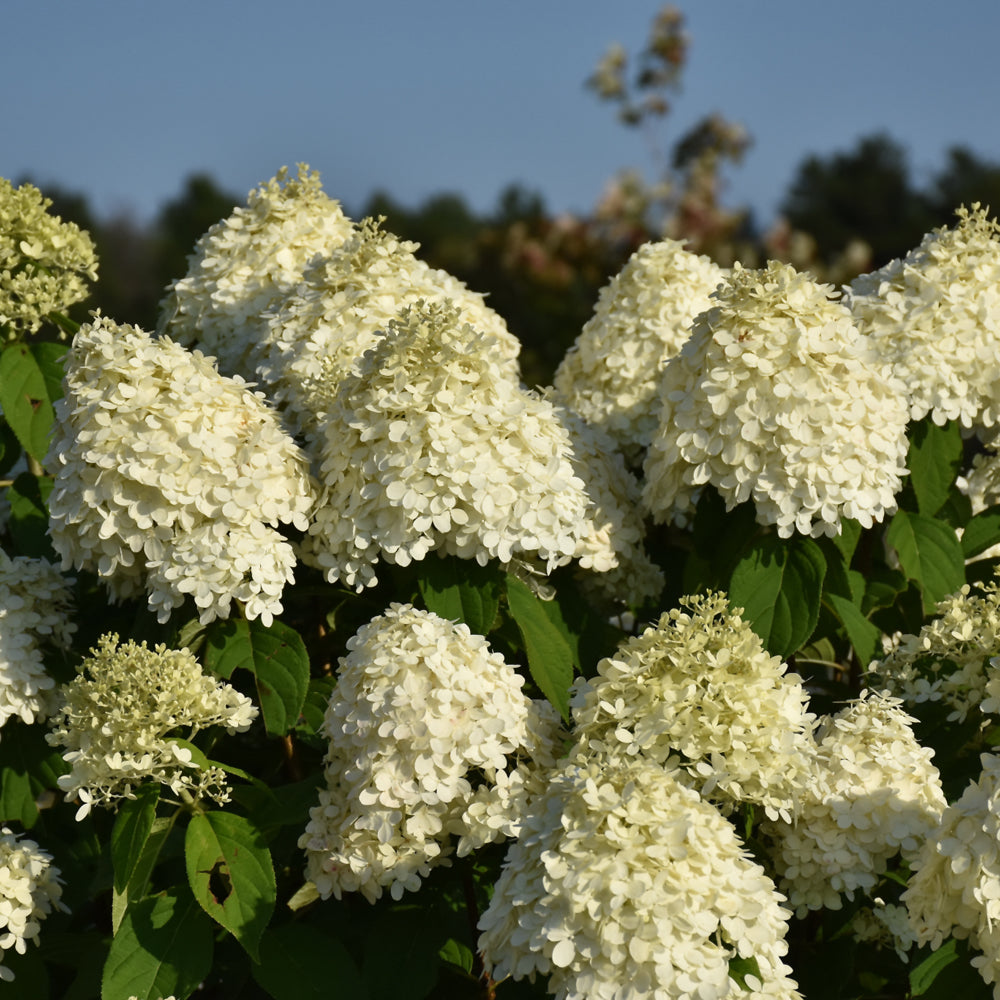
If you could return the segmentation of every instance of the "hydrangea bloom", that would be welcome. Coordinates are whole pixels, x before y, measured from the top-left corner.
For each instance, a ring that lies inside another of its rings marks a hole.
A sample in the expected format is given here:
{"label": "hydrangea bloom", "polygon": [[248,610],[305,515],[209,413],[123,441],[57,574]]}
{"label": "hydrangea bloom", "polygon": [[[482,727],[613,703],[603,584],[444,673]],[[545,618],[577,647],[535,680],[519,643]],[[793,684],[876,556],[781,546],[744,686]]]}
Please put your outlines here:
{"label": "hydrangea bloom", "polygon": [[813,717],[807,711],[808,697],[797,675],[788,673],[779,657],[769,655],[748,623],[730,609],[724,594],[684,598],[683,607],[663,614],[656,625],[625,641],[614,655],[599,662],[597,679],[578,683],[573,700],[573,716],[580,745],[603,758],[642,756],[678,770],[678,777],[726,807],[742,801],[762,804],[768,816],[789,818],[797,797],[804,792],[810,773]]}
{"label": "hydrangea bloom", "polygon": [[[480,920],[480,950],[495,979],[549,974],[548,989],[559,1000],[621,1000],[628,998],[798,997],[797,989],[783,960],[788,909],[761,867],[752,861],[728,821],[665,769],[642,759],[611,765],[570,759],[549,777],[546,790],[525,819],[520,837],[510,848],[492,899]],[[756,959],[762,976],[747,976],[747,991],[729,977],[729,962],[738,957]]]}
{"label": "hydrangea bloom", "polygon": [[30,183],[16,188],[6,179],[0,178],[0,329],[6,326],[10,337],[37,331],[49,313],[65,310],[88,295],[88,281],[96,281],[98,265],[93,244],[88,234],[73,223],[65,222],[48,212],[52,202]]}
{"label": "hydrangea bloom", "polygon": [[991,673],[986,662],[1000,653],[1000,586],[994,581],[987,584],[966,585],[937,604],[937,617],[925,624],[918,635],[902,635],[895,640],[894,646],[882,660],[874,661],[870,667],[873,683],[884,687],[909,704],[925,702],[941,702],[950,707],[949,721],[962,720],[983,700]]}
{"label": "hydrangea bloom", "polygon": [[53,707],[55,681],[45,672],[42,653],[45,644],[69,648],[77,627],[69,618],[72,601],[68,582],[48,560],[25,557],[9,557],[0,550],[0,728],[12,717],[18,717],[28,723],[47,718]]}
{"label": "hydrangea bloom", "polygon": [[68,356],[64,398],[58,402],[49,462],[57,469],[50,504],[50,535],[64,563],[97,572],[119,598],[148,590],[149,603],[163,621],[191,593],[204,623],[228,615],[233,598],[245,605],[246,616],[267,622],[281,611],[280,594],[292,577],[293,550],[276,528],[283,523],[305,530],[313,491],[307,461],[261,396],[240,379],[220,376],[211,359],[164,338],[157,340],[140,330],[98,318],[79,330]]}
{"label": "hydrangea bloom", "polygon": [[704,485],[714,487],[731,507],[752,499],[760,524],[776,524],[779,536],[839,534],[841,518],[853,518],[866,527],[897,509],[894,498],[905,470],[907,406],[900,386],[854,326],[847,308],[830,297],[832,290],[788,266],[772,261],[765,270],[736,269],[713,294],[714,306],[694,320],[691,336],[679,354],[668,362],[660,383],[662,409],[659,428],[646,459],[644,502],[657,520],[684,523]]}
{"label": "hydrangea bloom", "polygon": [[324,417],[324,400],[329,398],[329,389],[349,373],[363,353],[373,347],[391,320],[398,318],[405,308],[420,303],[451,302],[461,321],[496,339],[497,360],[508,362],[512,377],[518,378],[517,357],[521,346],[497,313],[487,307],[484,298],[442,270],[435,270],[413,255],[419,245],[400,240],[373,219],[365,219],[341,247],[316,258],[304,271],[302,281],[267,313],[268,332],[254,357],[255,369],[293,420],[308,432]]}
{"label": "hydrangea bloom", "polygon": [[247,376],[252,372],[251,354],[266,337],[269,329],[264,314],[285,298],[301,280],[307,265],[316,254],[327,253],[344,242],[354,229],[338,203],[323,192],[318,174],[299,164],[298,177],[289,180],[287,168],[249,193],[247,206],[237,208],[231,216],[213,226],[195,245],[187,276],[174,282],[162,304],[158,332],[217,356],[222,372]]}
{"label": "hydrangea bloom", "polygon": [[958,223],[952,228],[942,227],[926,235],[915,250],[872,273],[855,278],[845,299],[861,332],[871,338],[876,349],[906,386],[911,417],[918,420],[929,413],[937,425],[956,419],[968,428],[979,424],[990,428],[1000,423],[1000,390],[995,374],[996,357],[1000,346],[1000,224],[978,205],[957,209]]}
{"label": "hydrangea bloom", "polygon": [[374,902],[388,886],[394,899],[419,887],[421,879],[456,850],[459,857],[484,844],[518,834],[529,795],[540,790],[539,770],[551,766],[557,753],[557,717],[549,704],[533,702],[522,693],[523,678],[468,627],[406,605],[394,604],[348,640],[349,655],[341,659],[337,685],[331,695],[322,730],[330,741],[325,768],[327,783],[299,845],[307,852],[308,876],[323,898],[357,890]]}
{"label": "hydrangea bloom", "polygon": [[982,772],[978,780],[969,784],[959,799],[945,810],[938,827],[928,839],[912,863],[914,873],[902,898],[919,942],[937,949],[948,936],[966,939],[983,953],[972,961],[987,984],[994,984],[993,996],[1000,999],[1000,756],[985,753],[981,758]]}
{"label": "hydrangea bloom", "polygon": [[122,798],[135,798],[135,788],[144,781],[161,783],[178,796],[207,797],[224,804],[230,798],[225,773],[218,767],[201,768],[171,734],[188,739],[205,727],[221,725],[230,733],[246,731],[258,713],[249,698],[204,672],[188,649],[172,650],[161,644],[152,649],[129,641],[120,645],[117,634],[104,635],[78,669],[78,676],[62,689],[63,704],[50,721],[51,731],[46,737],[50,745],[66,748],[62,755],[72,770],[57,781],[69,799],[83,802],[76,816],[81,820],[94,805],[112,805]]}
{"label": "hydrangea bloom", "polygon": [[12,950],[25,955],[28,941],[38,941],[41,921],[55,909],[67,909],[60,901],[62,893],[62,882],[59,869],[52,864],[52,857],[34,841],[19,837],[5,826],[0,831],[0,980],[8,982],[14,979],[13,971],[2,964],[5,953]]}
{"label": "hydrangea bloom", "polygon": [[[376,584],[375,565],[380,558],[404,566],[437,549],[463,558],[540,561],[548,570],[583,557],[596,569],[614,567],[619,559],[612,541],[599,534],[615,520],[598,507],[577,471],[570,432],[553,404],[523,390],[500,360],[496,340],[463,323],[453,307],[443,305],[405,311],[333,395],[322,435],[320,476],[325,487],[306,541],[304,557],[325,571],[328,579],[360,588]],[[604,488],[595,496],[604,505],[614,496]]]}
{"label": "hydrangea bloom", "polygon": [[689,336],[692,319],[711,306],[710,294],[727,273],[708,258],[688,252],[681,241],[665,240],[640,246],[621,270],[601,291],[595,311],[557,369],[553,383],[559,399],[593,425],[601,427],[627,455],[635,459],[650,444],[658,425],[658,385],[663,362],[677,354]]}
{"label": "hydrangea bloom", "polygon": [[841,907],[841,892],[853,900],[855,890],[871,891],[891,858],[900,852],[911,859],[937,824],[946,805],[938,772],[931,762],[933,751],[919,745],[911,727],[914,720],[902,710],[900,700],[869,691],[826,720],[818,731],[813,780],[799,802],[796,823],[765,820],[760,832],[773,840],[772,860],[781,878],[779,884],[801,916],[809,909]]}
{"label": "hydrangea bloom", "polygon": [[918,945],[918,939],[910,923],[908,913],[904,905],[885,903],[881,898],[875,898],[871,907],[862,907],[853,917],[851,923],[852,934],[856,940],[874,942],[879,948],[886,946],[893,948],[900,960],[905,963],[909,961],[909,951]]}

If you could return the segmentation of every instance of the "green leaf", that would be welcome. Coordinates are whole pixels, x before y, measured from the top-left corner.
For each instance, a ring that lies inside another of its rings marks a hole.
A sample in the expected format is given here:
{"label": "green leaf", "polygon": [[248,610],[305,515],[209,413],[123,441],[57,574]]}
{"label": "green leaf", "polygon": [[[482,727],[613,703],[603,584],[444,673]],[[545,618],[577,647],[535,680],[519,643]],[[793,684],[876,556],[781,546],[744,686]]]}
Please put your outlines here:
{"label": "green leaf", "polygon": [[964,554],[953,528],[944,523],[925,516],[900,510],[893,516],[885,540],[896,550],[903,573],[920,588],[925,614],[933,613],[937,602],[958,590],[965,582]]}
{"label": "green leaf", "polygon": [[426,608],[447,620],[464,622],[474,634],[486,635],[491,630],[498,612],[502,587],[502,574],[493,562],[481,567],[475,560],[447,557],[443,558],[428,558],[421,563],[418,584]]}
{"label": "green leaf", "polygon": [[881,630],[867,619],[852,601],[838,595],[828,594],[827,599],[845,630],[857,657],[858,662],[864,667],[876,658],[881,649]]}
{"label": "green leaf", "polygon": [[254,961],[258,961],[258,945],[273,911],[276,898],[275,875],[270,853],[258,829],[242,816],[214,810],[191,817],[185,840],[185,859],[189,883],[196,899],[207,914],[232,933]]}
{"label": "green leaf", "polygon": [[[428,911],[423,907],[407,907],[384,910],[371,927],[366,938],[362,963],[362,973],[371,1000],[422,1000],[430,995],[437,979],[440,962],[437,954],[449,933],[438,920],[428,918]],[[386,955],[392,955],[392,962],[386,962]]]}
{"label": "green leaf", "polygon": [[101,995],[108,1000],[117,1000],[135,996],[141,1000],[156,1000],[167,996],[188,997],[208,975],[212,965],[213,937],[211,922],[198,906],[187,887],[179,886],[167,893],[137,902],[128,908],[118,933],[112,941],[102,978]]}
{"label": "green leaf", "polygon": [[857,521],[846,518],[841,518],[841,534],[833,536],[832,541],[841,552],[845,565],[849,565],[862,534],[863,528]]}
{"label": "green leaf", "polygon": [[332,677],[310,678],[307,695],[302,708],[302,714],[303,724],[311,734],[318,734],[322,725],[331,695],[336,685],[336,680]]}
{"label": "green leaf", "polygon": [[114,889],[122,894],[133,874],[153,827],[160,790],[158,785],[144,785],[137,790],[135,799],[124,801],[120,807],[111,834],[111,853],[114,870]]}
{"label": "green leaf", "polygon": [[911,997],[917,997],[925,994],[942,970],[957,959],[955,939],[950,939],[909,972],[910,991]]}
{"label": "green leaf", "polygon": [[926,517],[932,517],[941,509],[958,474],[963,454],[963,444],[958,424],[952,421],[941,427],[928,418],[912,425],[907,463],[910,473],[910,483],[916,496],[919,513]]}
{"label": "green leaf", "polygon": [[963,553],[966,559],[971,559],[993,546],[1000,543],[1000,506],[993,506],[981,512],[970,519],[965,527],[961,542]]}
{"label": "green leaf", "polygon": [[310,673],[308,653],[300,636],[294,629],[277,620],[267,627],[258,620],[232,619],[216,623],[208,629],[204,663],[210,672],[226,680],[236,668],[247,669],[255,675],[258,694],[266,729],[271,735],[282,736],[298,723],[308,689]]}
{"label": "green leaf", "polygon": [[443,961],[455,966],[468,973],[472,972],[474,964],[474,956],[472,950],[465,944],[451,937],[439,951],[439,958]]}
{"label": "green leaf", "polygon": [[61,396],[62,365],[61,360],[67,349],[66,345],[53,343],[39,343],[31,344],[15,343],[7,346],[0,355],[0,404],[8,423],[24,450],[40,461],[44,459],[48,446],[48,438],[54,419],[53,402]]}
{"label": "green leaf", "polygon": [[276,1000],[366,1000],[367,993],[358,970],[344,946],[335,938],[309,925],[295,922],[269,929],[260,942],[260,961],[252,970],[255,981]]}
{"label": "green leaf", "polygon": [[177,812],[167,817],[154,818],[150,830],[140,852],[133,865],[131,874],[126,885],[120,889],[113,887],[112,900],[112,932],[117,935],[128,907],[146,896],[152,873],[162,850],[175,824]]}
{"label": "green leaf", "polygon": [[22,449],[16,437],[11,430],[5,419],[0,414],[0,475],[6,474],[23,454]]}
{"label": "green leaf", "polygon": [[818,622],[826,563],[819,545],[810,539],[799,537],[783,541],[772,534],[756,539],[736,563],[729,585],[730,606],[743,608],[745,617],[771,653],[786,658],[797,650],[810,638]]}
{"label": "green leaf", "polygon": [[19,474],[8,489],[8,499],[10,503],[10,528],[16,554],[59,562],[48,535],[48,499],[53,487],[53,478],[46,476],[38,477],[27,472]]}
{"label": "green leaf", "polygon": [[729,960],[729,978],[735,982],[745,991],[750,992],[751,988],[747,983],[746,979],[747,975],[753,975],[758,981],[762,980],[761,971],[755,957],[743,958],[737,955]]}
{"label": "green leaf", "polygon": [[561,628],[554,623],[542,600],[515,576],[507,575],[506,582],[509,609],[524,642],[531,676],[547,699],[555,706],[565,720],[569,719],[569,689],[572,682],[575,656],[572,646]]}
{"label": "green leaf", "polygon": [[34,827],[39,815],[37,801],[45,791],[57,789],[58,777],[69,770],[59,751],[49,746],[45,739],[45,727],[37,725],[27,725],[18,720],[9,720],[4,727],[3,738],[0,742],[0,821],[17,821],[27,829]]}

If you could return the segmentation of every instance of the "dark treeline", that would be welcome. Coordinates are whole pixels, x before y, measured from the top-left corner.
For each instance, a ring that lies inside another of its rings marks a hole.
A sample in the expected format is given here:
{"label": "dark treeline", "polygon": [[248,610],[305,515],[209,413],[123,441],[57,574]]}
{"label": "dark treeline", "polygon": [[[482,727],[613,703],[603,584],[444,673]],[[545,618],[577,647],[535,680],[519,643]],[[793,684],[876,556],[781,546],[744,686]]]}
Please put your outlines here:
{"label": "dark treeline", "polygon": [[[420,243],[420,255],[432,265],[445,269],[484,294],[523,342],[525,378],[531,384],[544,384],[592,311],[599,290],[640,244],[668,233],[690,240],[692,248],[728,265],[735,258],[753,266],[775,256],[809,268],[826,281],[845,282],[861,271],[874,269],[914,248],[928,230],[952,222],[955,207],[977,201],[1000,207],[1000,167],[965,148],[949,149],[941,168],[924,183],[915,181],[904,147],[885,133],[861,138],[851,151],[808,157],[799,165],[782,205],[784,219],[765,233],[755,226],[750,212],[727,210],[725,228],[697,215],[690,223],[691,231],[678,230],[686,219],[654,222],[616,211],[613,199],[605,199],[589,219],[552,215],[539,194],[516,184],[504,190],[491,213],[476,214],[458,193],[438,194],[416,207],[405,207],[386,192],[376,192],[361,209],[344,206],[357,220],[366,215],[386,216],[386,226],[401,237]],[[154,329],[160,299],[169,282],[185,274],[187,256],[203,233],[244,199],[221,188],[211,177],[201,174],[189,177],[178,196],[165,205],[149,225],[139,225],[128,217],[96,218],[83,195],[45,187],[55,213],[88,229],[100,254],[100,277],[91,299],[79,310],[78,320],[94,307],[119,321]]]}

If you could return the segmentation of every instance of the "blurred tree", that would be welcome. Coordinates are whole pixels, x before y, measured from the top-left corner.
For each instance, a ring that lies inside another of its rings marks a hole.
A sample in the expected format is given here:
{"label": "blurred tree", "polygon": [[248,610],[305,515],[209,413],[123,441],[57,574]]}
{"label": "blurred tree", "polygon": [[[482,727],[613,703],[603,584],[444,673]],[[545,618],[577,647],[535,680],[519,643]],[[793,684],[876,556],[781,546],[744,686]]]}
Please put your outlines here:
{"label": "blurred tree", "polygon": [[935,223],[927,197],[913,187],[904,147],[884,132],[860,138],[852,151],[825,156],[810,156],[800,164],[782,209],[792,227],[807,233],[814,239],[820,259],[830,265],[853,239],[862,238],[871,249],[871,266],[876,268],[909,251]]}
{"label": "blurred tree", "polygon": [[934,176],[928,196],[932,211],[939,220],[938,224],[952,223],[955,209],[961,205],[970,205],[977,201],[1000,212],[1000,164],[985,161],[966,147],[954,146],[947,151],[945,167]]}

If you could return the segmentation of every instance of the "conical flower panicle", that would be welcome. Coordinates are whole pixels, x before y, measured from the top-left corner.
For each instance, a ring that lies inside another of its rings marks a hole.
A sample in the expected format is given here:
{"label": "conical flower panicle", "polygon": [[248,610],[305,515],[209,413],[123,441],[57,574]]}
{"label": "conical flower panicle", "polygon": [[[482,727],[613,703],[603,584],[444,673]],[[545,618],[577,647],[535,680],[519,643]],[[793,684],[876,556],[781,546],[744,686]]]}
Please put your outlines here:
{"label": "conical flower panicle", "polygon": [[287,167],[249,193],[247,205],[236,208],[232,215],[211,227],[196,244],[186,276],[172,283],[162,304],[158,332],[186,345],[196,347],[217,357],[221,372],[251,377],[253,373],[251,358],[269,333],[264,314],[285,298],[301,280],[305,268],[315,255],[329,252],[350,237],[354,227],[337,202],[323,193],[319,176],[302,163],[295,178],[289,178]]}
{"label": "conical flower panicle", "polygon": [[594,680],[577,682],[572,707],[579,746],[603,759],[642,758],[677,769],[679,778],[728,811],[742,801],[761,805],[768,816],[790,818],[810,778],[813,717],[807,710],[808,697],[798,676],[787,672],[779,657],[769,655],[748,623],[730,609],[724,593],[684,598],[682,607],[663,614],[657,624],[623,643],[615,654],[600,661]]}
{"label": "conical flower panicle", "polygon": [[284,523],[305,531],[314,493],[306,458],[281,426],[272,408],[240,378],[220,376],[211,359],[164,338],[155,339],[138,329],[98,317],[79,331],[66,360],[65,396],[58,401],[49,461],[56,473],[50,501],[50,535],[66,569],[71,565],[98,573],[118,598],[146,592],[161,621],[191,593],[204,622],[228,615],[233,598],[245,602],[247,616],[268,622],[281,611],[280,594],[291,578],[295,555],[277,528]]}
{"label": "conical flower panicle", "polygon": [[348,655],[340,660],[337,685],[330,697],[322,729],[330,744],[325,760],[326,785],[299,845],[306,850],[308,876],[323,898],[357,890],[374,902],[387,887],[395,899],[417,888],[432,868],[490,842],[517,835],[528,809],[528,798],[543,788],[542,773],[554,764],[558,752],[558,719],[550,704],[533,702],[522,693],[523,678],[469,628],[406,605],[394,604],[348,639]]}
{"label": "conical flower panicle", "polygon": [[937,425],[956,419],[965,427],[995,427],[1000,421],[1000,383],[995,373],[997,355],[1000,350],[1000,223],[977,203],[957,210],[958,221],[953,228],[942,227],[927,234],[916,249],[870,274],[861,275],[850,284],[845,300],[860,331],[871,340],[876,351],[905,385],[911,419],[917,420],[929,414]]}
{"label": "conical flower panicle", "polygon": [[617,276],[601,289],[595,310],[553,376],[556,398],[609,435],[629,458],[640,458],[652,440],[658,426],[658,385],[663,363],[678,353],[687,339],[692,320],[711,305],[710,294],[727,273],[708,258],[688,252],[681,241],[667,240],[647,243],[634,252]]}
{"label": "conical flower panicle", "polygon": [[839,534],[841,518],[852,518],[867,528],[896,509],[895,497],[905,472],[907,407],[902,388],[853,324],[849,310],[830,297],[832,289],[774,261],[764,270],[735,269],[713,294],[714,305],[694,321],[691,337],[664,370],[660,383],[661,423],[646,459],[644,502],[657,521],[686,523],[703,488],[713,487],[731,507],[749,500],[755,504],[759,523],[776,525],[779,536]]}

